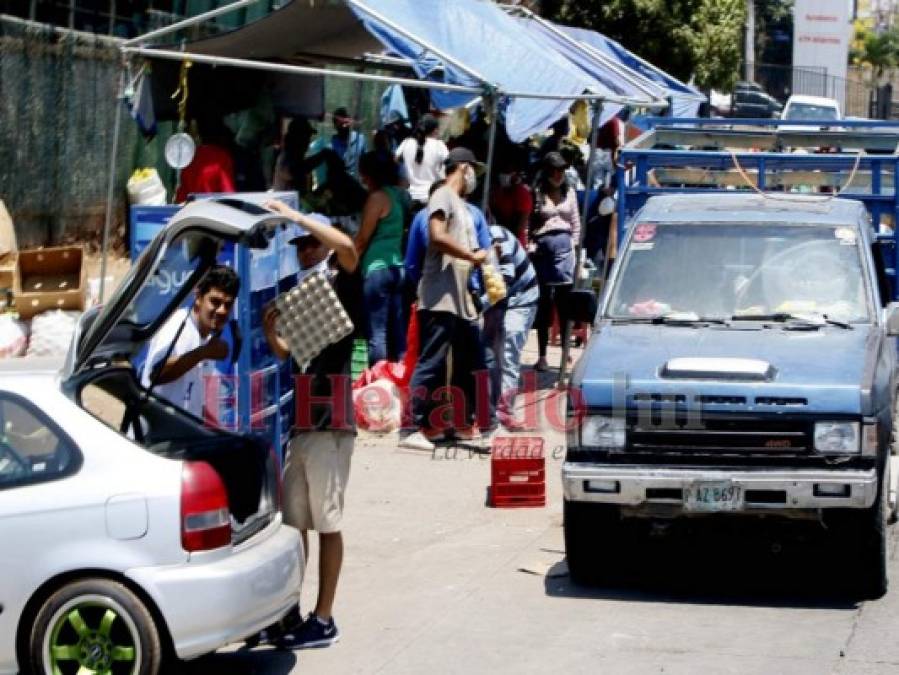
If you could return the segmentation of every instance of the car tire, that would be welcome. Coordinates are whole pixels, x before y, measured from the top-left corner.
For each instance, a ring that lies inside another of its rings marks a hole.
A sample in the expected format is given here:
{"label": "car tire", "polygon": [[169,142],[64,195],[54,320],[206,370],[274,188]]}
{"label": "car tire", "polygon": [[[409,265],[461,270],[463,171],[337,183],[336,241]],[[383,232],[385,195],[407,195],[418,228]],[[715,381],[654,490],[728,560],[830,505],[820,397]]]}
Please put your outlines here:
{"label": "car tire", "polygon": [[160,633],[148,609],[138,597],[123,584],[111,580],[98,578],[75,581],[64,586],[52,594],[44,603],[36,615],[29,639],[29,664],[34,675],[75,672],[84,667],[89,672],[115,672],[112,666],[130,661],[134,663],[128,672],[138,675],[159,675],[163,656]]}
{"label": "car tire", "polygon": [[622,558],[624,552],[618,544],[622,541],[623,526],[618,505],[570,501],[565,500],[563,506],[563,526],[566,556],[570,579],[576,584],[586,586],[598,584],[610,580],[619,569],[618,563]]}
{"label": "car tire", "polygon": [[840,560],[848,592],[865,600],[881,598],[886,592],[888,587],[889,490],[890,484],[888,461],[883,465],[878,493],[873,505],[867,509],[847,509],[833,512],[831,521],[836,527],[837,543],[841,548]]}

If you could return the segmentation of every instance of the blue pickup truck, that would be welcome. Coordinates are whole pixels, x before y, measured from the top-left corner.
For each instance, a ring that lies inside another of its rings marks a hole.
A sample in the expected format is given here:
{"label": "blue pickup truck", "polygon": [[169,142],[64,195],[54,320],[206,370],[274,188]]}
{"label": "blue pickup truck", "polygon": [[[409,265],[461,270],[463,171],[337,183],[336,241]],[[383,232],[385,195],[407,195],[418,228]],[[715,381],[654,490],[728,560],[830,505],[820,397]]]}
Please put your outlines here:
{"label": "blue pickup truck", "polygon": [[635,525],[648,520],[766,515],[805,519],[826,530],[847,563],[858,567],[856,592],[870,598],[886,592],[888,523],[896,516],[895,484],[891,473],[897,393],[895,336],[899,335],[899,303],[891,303],[889,283],[865,206],[857,201],[818,196],[731,194],[677,194],[651,197],[634,216],[599,309],[592,338],[573,372],[569,414],[580,419],[569,432],[563,469],[565,546],[572,579],[580,584],[602,580],[615,563],[615,548]]}

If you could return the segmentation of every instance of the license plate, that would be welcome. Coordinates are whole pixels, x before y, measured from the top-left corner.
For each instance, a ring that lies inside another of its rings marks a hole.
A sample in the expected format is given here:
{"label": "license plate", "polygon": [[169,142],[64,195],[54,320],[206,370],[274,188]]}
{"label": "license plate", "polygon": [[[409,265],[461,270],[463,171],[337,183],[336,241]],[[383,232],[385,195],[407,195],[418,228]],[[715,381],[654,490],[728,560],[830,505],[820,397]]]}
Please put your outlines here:
{"label": "license plate", "polygon": [[714,512],[739,510],[742,505],[742,489],[727,481],[719,482],[697,482],[683,489],[683,500],[685,511],[697,511]]}

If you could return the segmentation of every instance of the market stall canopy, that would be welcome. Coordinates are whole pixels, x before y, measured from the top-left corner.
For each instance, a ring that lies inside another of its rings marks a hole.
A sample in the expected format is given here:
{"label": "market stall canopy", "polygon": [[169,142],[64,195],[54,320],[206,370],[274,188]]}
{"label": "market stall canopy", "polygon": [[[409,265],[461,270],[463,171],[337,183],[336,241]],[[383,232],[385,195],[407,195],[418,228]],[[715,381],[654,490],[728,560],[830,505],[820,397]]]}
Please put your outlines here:
{"label": "market stall canopy", "polygon": [[521,27],[545,46],[545,50],[554,50],[561,54],[572,64],[591,77],[601,82],[611,90],[623,96],[638,98],[647,96],[659,99],[667,99],[668,91],[665,87],[630,68],[615,57],[590,47],[566,33],[562,27],[540,17],[529,10],[518,6],[503,7],[511,16],[515,17]]}
{"label": "market stall canopy", "polygon": [[[441,77],[445,82],[466,85],[488,84],[512,97],[505,112],[506,131],[510,139],[517,142],[546,129],[566,113],[574,98],[587,92],[618,98],[620,94],[573,65],[565,57],[532,36],[494,3],[481,0],[347,0],[348,5],[353,9],[371,33],[379,38],[386,49],[408,60],[418,76],[424,78]],[[439,107],[447,108],[466,103],[459,96],[435,93],[432,98]],[[443,69],[438,75],[433,68],[436,59]],[[516,94],[527,94],[546,98],[517,97]]]}
{"label": "market stall canopy", "polygon": [[707,97],[694,88],[684,83],[625,48],[619,43],[595,31],[567,26],[557,26],[569,35],[587,46],[616,59],[629,68],[666,89],[673,104],[668,116],[679,117],[696,117],[700,104],[706,101]]}
{"label": "market stall canopy", "polygon": [[[294,0],[267,16],[238,30],[185,45],[185,52],[213,56],[298,63],[360,62],[366,55],[383,49],[404,59],[419,78],[499,92],[510,98],[505,111],[506,132],[514,142],[546,129],[566,113],[573,100],[588,93],[618,101],[603,107],[606,118],[618,111],[624,98],[650,105],[661,101],[645,93],[625,91],[599,80],[529,32],[492,2],[481,0],[329,0]],[[473,101],[477,94],[453,92],[433,92],[432,99],[439,108],[457,107]]]}
{"label": "market stall canopy", "polygon": [[382,45],[363,25],[347,4],[341,0],[292,0],[264,17],[241,28],[221,35],[189,43],[186,47],[187,51],[203,54],[236,58],[264,60],[281,59],[299,60],[312,63],[324,63],[355,59],[367,53],[379,51]]}

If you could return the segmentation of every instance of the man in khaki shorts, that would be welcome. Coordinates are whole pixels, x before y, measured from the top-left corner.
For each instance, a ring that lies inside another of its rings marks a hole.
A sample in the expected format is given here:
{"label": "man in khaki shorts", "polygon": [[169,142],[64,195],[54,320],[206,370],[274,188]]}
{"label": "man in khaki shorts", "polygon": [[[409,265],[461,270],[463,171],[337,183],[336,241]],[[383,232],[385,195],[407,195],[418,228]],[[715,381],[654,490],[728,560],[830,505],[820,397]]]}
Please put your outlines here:
{"label": "man in khaki shorts", "polygon": [[[332,612],[343,555],[343,543],[340,527],[355,435],[355,428],[351,392],[351,363],[353,334],[326,348],[301,371],[294,365],[297,408],[297,420],[285,459],[284,475],[284,521],[302,531],[304,552],[308,550],[307,530],[319,532],[319,593],[314,611],[291,627],[277,640],[282,646],[298,649],[329,646],[340,639]],[[328,277],[338,297],[354,323],[358,325],[361,288],[352,275],[358,263],[358,257],[351,238],[334,228],[324,216],[302,214],[274,200],[266,205],[301,225],[304,230],[290,242],[295,245],[301,269],[322,271]],[[277,310],[269,307],[263,318],[264,333],[274,354],[281,359],[291,358],[287,345],[276,329]]]}

